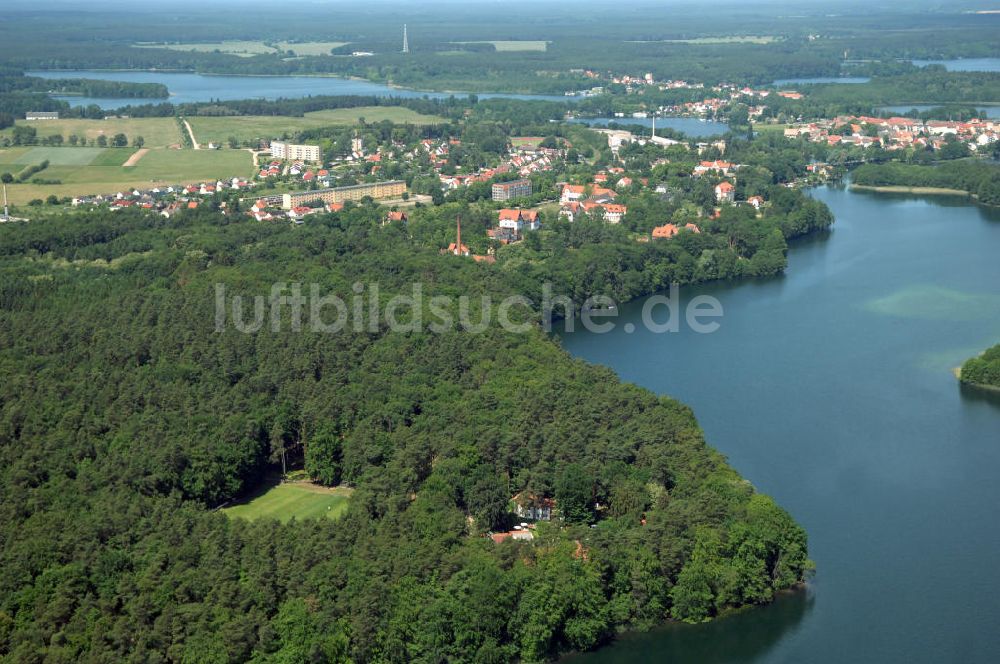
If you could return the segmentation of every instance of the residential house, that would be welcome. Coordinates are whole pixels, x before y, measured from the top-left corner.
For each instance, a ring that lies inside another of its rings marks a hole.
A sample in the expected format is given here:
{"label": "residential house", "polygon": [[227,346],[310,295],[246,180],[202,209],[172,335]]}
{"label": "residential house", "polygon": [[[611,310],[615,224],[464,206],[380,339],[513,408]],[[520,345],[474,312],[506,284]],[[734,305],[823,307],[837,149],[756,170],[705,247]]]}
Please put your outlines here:
{"label": "residential house", "polygon": [[722,182],[715,187],[715,192],[716,200],[721,203],[732,203],[735,199],[735,188],[730,182]]}
{"label": "residential house", "polygon": [[535,520],[548,521],[552,519],[555,507],[555,501],[550,498],[541,497],[531,492],[522,492],[511,498],[515,504],[515,512],[519,518]]}

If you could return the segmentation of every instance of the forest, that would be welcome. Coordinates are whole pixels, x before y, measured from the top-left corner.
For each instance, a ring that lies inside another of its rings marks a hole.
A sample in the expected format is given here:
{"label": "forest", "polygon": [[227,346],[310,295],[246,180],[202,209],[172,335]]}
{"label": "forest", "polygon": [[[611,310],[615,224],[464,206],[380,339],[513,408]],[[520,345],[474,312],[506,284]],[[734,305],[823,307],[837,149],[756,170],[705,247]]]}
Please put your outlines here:
{"label": "forest", "polygon": [[988,349],[981,355],[968,360],[961,366],[960,377],[961,381],[968,384],[991,387],[1000,389],[1000,343]]}
{"label": "forest", "polygon": [[[0,452],[3,460],[0,487],[0,653],[14,661],[341,661],[542,660],[605,643],[623,626],[648,627],[668,619],[701,621],[733,607],[764,602],[801,581],[809,568],[805,532],[781,509],[742,480],[706,442],[689,408],[618,381],[611,372],[572,359],[539,330],[517,335],[490,325],[483,333],[344,331],[214,331],[213,288],[220,282],[234,293],[265,294],[273,281],[315,283],[347,299],[355,282],[379,283],[383,298],[422,282],[425,296],[511,294],[521,287],[506,271],[426,249],[400,225],[381,226],[384,209],[364,203],[300,227],[232,221],[207,207],[169,219],[141,213],[99,211],[4,227],[0,239]],[[253,488],[280,457],[322,481],[356,487],[347,512],[340,521],[252,522],[231,519],[211,509]],[[504,525],[509,496],[524,490],[557,497],[567,512],[566,522],[540,525],[535,541],[496,544],[481,533]]]}
{"label": "forest", "polygon": [[865,164],[854,170],[851,177],[853,184],[876,187],[884,186],[929,187],[953,189],[967,192],[984,205],[1000,205],[1000,166],[994,163],[975,160],[957,160],[932,165],[914,164],[896,162],[881,164]]}

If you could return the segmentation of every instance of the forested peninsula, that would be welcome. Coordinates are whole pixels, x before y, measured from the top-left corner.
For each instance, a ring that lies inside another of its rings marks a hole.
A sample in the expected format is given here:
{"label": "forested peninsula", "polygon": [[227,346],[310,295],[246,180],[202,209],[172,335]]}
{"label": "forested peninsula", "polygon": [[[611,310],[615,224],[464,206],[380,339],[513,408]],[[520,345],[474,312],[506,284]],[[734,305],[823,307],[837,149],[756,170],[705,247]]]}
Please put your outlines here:
{"label": "forested peninsula", "polygon": [[1000,343],[988,349],[981,355],[967,360],[962,366],[959,373],[960,380],[964,383],[989,388],[1000,389]]}
{"label": "forested peninsula", "polygon": [[[383,299],[422,282],[425,296],[519,293],[508,272],[415,243],[403,225],[383,226],[384,208],[364,203],[299,226],[235,223],[207,206],[166,219],[138,211],[100,211],[6,227],[0,243],[0,423],[2,552],[0,651],[15,661],[109,659],[218,661],[415,660],[538,661],[600,645],[624,627],[648,627],[668,619],[702,621],[735,606],[760,603],[801,582],[810,567],[805,533],[786,513],[735,473],[707,444],[689,408],[619,381],[612,372],[572,359],[538,328],[521,335],[489,325],[484,332],[390,332],[385,326],[336,332],[214,330],[216,284],[242,295],[267,294],[273,282],[302,282],[349,299],[355,282],[378,283]],[[347,513],[339,519],[287,523],[232,519],[212,509],[251,489],[279,458],[325,483],[354,487]],[[519,491],[554,496],[566,520],[538,525],[534,541],[496,541],[482,534],[505,525],[508,500]],[[538,312],[531,306],[521,316],[533,322]]]}
{"label": "forested peninsula", "polygon": [[995,206],[1000,205],[1000,165],[976,160],[958,160],[931,165],[908,164],[897,162],[862,165],[852,172],[851,181],[855,187],[892,191],[912,191],[916,193],[938,193],[969,194],[982,204]]}

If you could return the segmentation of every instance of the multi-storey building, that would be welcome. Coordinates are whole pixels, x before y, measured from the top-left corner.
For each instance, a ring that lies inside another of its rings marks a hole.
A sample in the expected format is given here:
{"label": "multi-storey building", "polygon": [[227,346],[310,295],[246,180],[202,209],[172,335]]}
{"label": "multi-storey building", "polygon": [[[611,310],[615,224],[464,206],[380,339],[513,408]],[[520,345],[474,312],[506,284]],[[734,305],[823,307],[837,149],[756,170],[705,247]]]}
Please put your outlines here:
{"label": "multi-storey building", "polygon": [[398,180],[331,188],[287,193],[282,195],[282,208],[291,209],[313,201],[321,201],[325,204],[343,203],[347,201],[358,201],[366,197],[377,199],[396,198],[401,197],[406,190],[406,182],[399,180]]}
{"label": "multi-storey building", "polygon": [[281,141],[272,141],[270,145],[272,156],[277,159],[310,161],[315,162],[321,161],[321,154],[319,146],[315,145],[309,145],[293,144]]}
{"label": "multi-storey building", "polygon": [[531,196],[532,192],[532,185],[530,180],[525,179],[493,184],[492,189],[492,199],[495,201],[506,201],[518,198]]}

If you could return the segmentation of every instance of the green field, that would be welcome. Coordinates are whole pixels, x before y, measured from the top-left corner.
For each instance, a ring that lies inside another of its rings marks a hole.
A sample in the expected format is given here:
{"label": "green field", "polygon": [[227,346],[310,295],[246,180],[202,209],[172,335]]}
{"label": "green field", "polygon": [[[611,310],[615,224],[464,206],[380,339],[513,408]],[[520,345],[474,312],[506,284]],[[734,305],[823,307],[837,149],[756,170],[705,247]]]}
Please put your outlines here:
{"label": "green field", "polygon": [[62,180],[60,185],[38,185],[27,183],[8,184],[8,196],[12,204],[23,204],[37,198],[43,199],[52,194],[62,197],[92,194],[107,194],[134,187],[144,188],[165,184],[182,184],[235,176],[248,177],[253,171],[253,163],[247,151],[174,150],[162,149],[149,151],[133,167],[122,166],[136,151],[131,148],[75,148],[19,147],[0,150],[0,172],[10,172],[15,175],[26,166],[48,160],[51,166],[38,174],[40,178]]}
{"label": "green field", "polygon": [[347,509],[352,490],[345,488],[328,488],[305,482],[286,482],[275,485],[241,503],[233,505],[222,510],[228,516],[252,520],[268,518],[286,522],[294,517],[299,520],[318,517],[337,518]]}
{"label": "green field", "polygon": [[356,124],[362,117],[369,123],[387,120],[396,123],[429,124],[445,122],[444,118],[420,114],[405,107],[378,106],[308,112],[303,117],[267,116],[188,117],[199,144],[213,142],[225,145],[229,137],[234,137],[241,141],[263,138],[274,138],[315,127]]}
{"label": "green field", "polygon": [[458,44],[476,44],[485,43],[492,44],[495,48],[497,52],[546,51],[548,42],[543,40],[484,40],[482,41],[452,42]]}
{"label": "green field", "polygon": [[[60,134],[66,139],[72,134],[92,141],[103,135],[109,139],[119,133],[123,133],[128,137],[130,145],[136,136],[143,136],[145,147],[164,147],[181,144],[182,138],[174,117],[167,118],[116,118],[99,120],[79,119],[66,119],[39,121],[28,121],[18,120],[16,124],[35,128],[39,138]],[[0,132],[0,136],[11,135],[12,129],[8,128]],[[137,103],[155,102],[160,100],[138,100]]]}
{"label": "green field", "polygon": [[277,52],[293,51],[299,56],[329,55],[331,50],[347,44],[347,42],[308,42],[296,43],[284,41],[280,42],[273,42],[232,40],[228,41],[197,43],[160,43],[144,42],[133,44],[138,48],[163,49],[192,52],[217,52],[244,57],[250,57],[262,54],[273,54]]}

